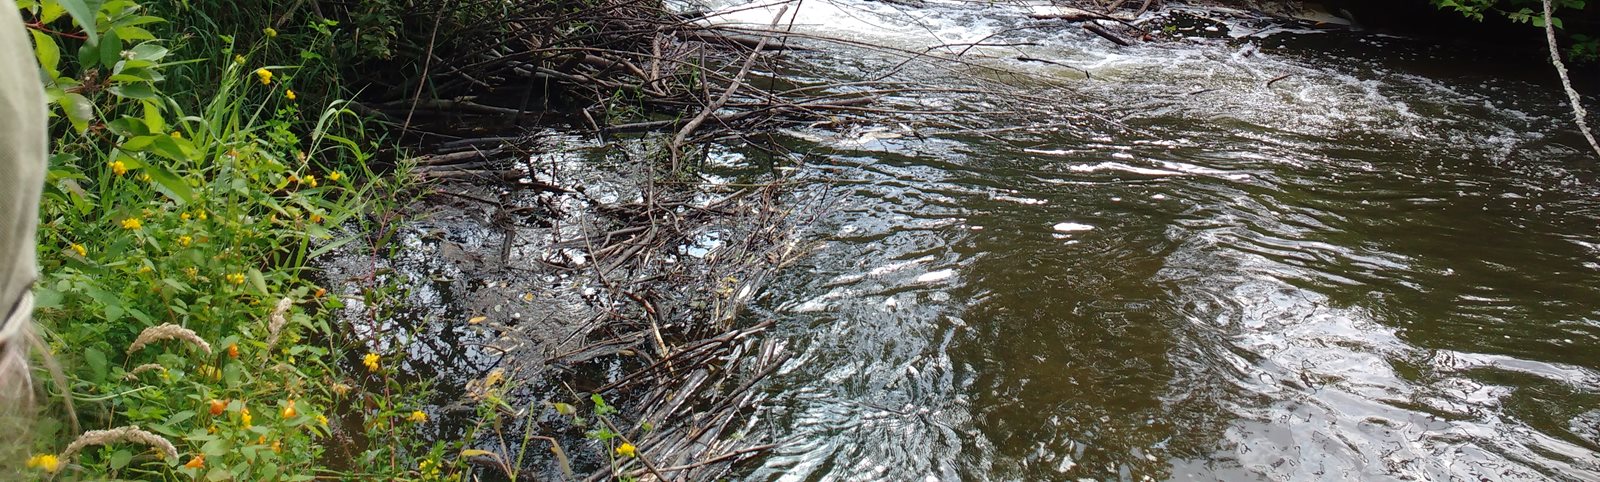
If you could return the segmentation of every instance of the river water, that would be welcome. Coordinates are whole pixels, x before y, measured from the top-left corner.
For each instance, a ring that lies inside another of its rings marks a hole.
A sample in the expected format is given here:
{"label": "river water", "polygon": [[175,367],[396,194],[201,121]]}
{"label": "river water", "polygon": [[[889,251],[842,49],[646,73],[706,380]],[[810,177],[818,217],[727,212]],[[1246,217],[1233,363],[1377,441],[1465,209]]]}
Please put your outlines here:
{"label": "river water", "polygon": [[[888,78],[950,88],[1013,86],[1035,97],[1025,103],[982,95],[890,94],[884,104],[944,112],[876,125],[791,131],[808,159],[800,196],[827,205],[810,230],[817,248],[759,298],[753,317],[775,319],[795,358],[763,387],[771,397],[753,426],[786,444],[748,465],[740,476],[751,481],[942,480],[1600,480],[1600,168],[1583,151],[1546,66],[1483,50],[1371,33],[1280,29],[1265,21],[1231,20],[1197,38],[1119,48],[1070,24],[1032,21],[1024,7],[805,0],[792,28],[856,42],[790,54],[820,82]],[[905,62],[879,47],[921,50],[938,43],[991,43],[965,50],[971,63]],[[726,17],[766,25],[775,11],[768,7]],[[988,131],[935,128],[956,123]]]}

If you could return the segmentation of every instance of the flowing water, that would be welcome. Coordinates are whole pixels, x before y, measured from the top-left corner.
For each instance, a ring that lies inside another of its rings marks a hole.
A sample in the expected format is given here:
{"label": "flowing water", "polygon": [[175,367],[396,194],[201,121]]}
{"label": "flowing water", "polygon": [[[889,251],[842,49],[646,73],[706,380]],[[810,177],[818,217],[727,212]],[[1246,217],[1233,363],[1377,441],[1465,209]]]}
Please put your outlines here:
{"label": "flowing water", "polygon": [[[761,299],[755,316],[776,318],[795,358],[765,386],[773,401],[759,412],[756,427],[788,442],[744,471],[745,480],[1600,480],[1600,168],[1583,152],[1545,65],[1508,61],[1492,51],[1361,32],[1311,32],[1240,21],[1195,31],[1208,37],[1119,48],[1074,26],[1029,20],[1027,8],[805,0],[793,28],[850,39],[859,46],[796,54],[820,80],[870,79],[899,62],[876,46],[920,50],[936,43],[989,43],[967,52],[974,61],[1025,73],[1011,84],[1026,90],[1029,76],[1040,78],[1030,105],[999,104],[980,96],[904,95],[895,102],[940,110],[994,129],[983,135],[890,124],[851,131],[797,130],[811,156],[807,193],[824,197],[829,207],[811,229],[820,245]],[[997,75],[978,67],[912,63],[893,77],[953,87],[985,84]],[[769,24],[775,9],[737,13],[750,23]]]}

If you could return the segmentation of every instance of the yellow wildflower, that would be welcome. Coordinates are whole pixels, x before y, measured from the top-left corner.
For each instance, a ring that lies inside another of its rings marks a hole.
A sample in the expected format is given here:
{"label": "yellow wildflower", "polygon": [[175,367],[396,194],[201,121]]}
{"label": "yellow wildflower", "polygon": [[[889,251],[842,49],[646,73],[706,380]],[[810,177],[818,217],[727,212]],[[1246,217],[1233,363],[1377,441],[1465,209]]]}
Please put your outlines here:
{"label": "yellow wildflower", "polygon": [[80,244],[74,243],[69,246],[69,248],[80,256],[86,256],[87,252],[86,247]]}
{"label": "yellow wildflower", "polygon": [[380,356],[374,353],[367,353],[363,359],[363,363],[370,372],[377,372],[381,366],[379,364]]}
{"label": "yellow wildflower", "polygon": [[296,100],[297,96],[295,92],[291,89],[286,89],[284,95],[286,99],[291,101]]}
{"label": "yellow wildflower", "polygon": [[328,425],[328,420],[326,416],[322,414],[317,414],[315,419],[319,424],[325,427]]}
{"label": "yellow wildflower", "polygon": [[281,452],[281,441],[277,440],[274,440],[271,445],[272,452]]}
{"label": "yellow wildflower", "polygon": [[260,82],[264,85],[270,85],[273,75],[271,71],[265,68],[259,68],[253,73],[259,78]]}
{"label": "yellow wildflower", "polygon": [[318,182],[315,176],[310,174],[308,174],[302,178],[301,178],[300,182],[314,188],[318,186]]}
{"label": "yellow wildflower", "polygon": [[[189,247],[192,243],[193,240],[191,236],[187,235],[182,235],[177,239],[178,244],[183,247]],[[187,214],[184,215],[187,216]]]}
{"label": "yellow wildflower", "polygon": [[184,212],[180,214],[181,221],[182,220],[187,221],[191,219],[191,214],[187,212]]}
{"label": "yellow wildflower", "polygon": [[504,371],[497,368],[487,375],[484,382],[484,386],[488,387],[492,387],[504,381]]}
{"label": "yellow wildflower", "polygon": [[188,277],[193,278],[198,277],[198,268],[191,266],[189,267],[184,267],[183,271]]}
{"label": "yellow wildflower", "polygon": [[60,469],[61,463],[57,456],[50,454],[38,454],[28,459],[25,465],[29,468],[36,468],[44,471],[48,473],[53,473]]}
{"label": "yellow wildflower", "polygon": [[240,412],[241,416],[240,420],[242,425],[247,428],[251,427],[253,418],[248,408],[247,407],[241,408]]}
{"label": "yellow wildflower", "polygon": [[329,181],[333,181],[335,182],[339,181],[342,177],[342,173],[338,172],[339,171],[335,171],[330,173],[326,176]]}
{"label": "yellow wildflower", "polygon": [[625,442],[616,448],[615,451],[618,455],[626,457],[637,457],[637,449],[633,444]]}
{"label": "yellow wildflower", "polygon": [[316,213],[312,213],[309,219],[313,223],[321,223],[323,220],[322,216]]}
{"label": "yellow wildflower", "polygon": [[335,383],[331,388],[333,392],[337,395],[341,397],[348,395],[349,391],[351,390],[351,386],[341,383]]}
{"label": "yellow wildflower", "polygon": [[237,285],[242,285],[245,281],[245,276],[241,273],[231,273],[226,275],[226,279],[229,283]]}
{"label": "yellow wildflower", "polygon": [[272,38],[276,37],[279,34],[276,30],[270,27],[268,27],[263,29],[263,32],[267,37]]}
{"label": "yellow wildflower", "polygon": [[207,219],[207,214],[204,210],[200,210],[199,212],[198,210],[196,215],[199,220],[203,221]]}
{"label": "yellow wildflower", "polygon": [[153,268],[148,265],[141,265],[137,271],[141,274],[145,274],[153,272]]}
{"label": "yellow wildflower", "polygon": [[135,218],[127,218],[121,222],[121,227],[127,230],[137,230],[142,227],[142,223],[139,219]]}
{"label": "yellow wildflower", "polygon": [[412,422],[419,423],[426,422],[428,418],[427,414],[419,410],[414,410],[407,419]]}
{"label": "yellow wildflower", "polygon": [[195,454],[188,462],[183,465],[187,468],[199,469],[204,467],[204,457],[200,454]]}
{"label": "yellow wildflower", "polygon": [[109,163],[110,168],[114,174],[120,176],[125,174],[128,170],[124,162],[120,160],[116,160]]}
{"label": "yellow wildflower", "polygon": [[173,131],[169,136],[175,139],[181,139],[183,138],[183,134],[179,131]]}
{"label": "yellow wildflower", "polygon": [[294,418],[298,413],[295,407],[295,401],[292,399],[286,400],[284,408],[281,411],[281,417],[285,419]]}

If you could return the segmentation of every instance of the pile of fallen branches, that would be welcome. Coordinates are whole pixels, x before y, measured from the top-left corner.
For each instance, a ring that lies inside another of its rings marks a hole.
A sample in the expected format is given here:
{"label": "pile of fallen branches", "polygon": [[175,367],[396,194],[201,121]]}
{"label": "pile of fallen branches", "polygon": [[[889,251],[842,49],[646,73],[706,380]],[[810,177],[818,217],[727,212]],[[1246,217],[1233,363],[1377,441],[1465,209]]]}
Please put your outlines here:
{"label": "pile of fallen branches", "polygon": [[769,55],[792,48],[773,35],[738,35],[704,25],[695,15],[672,12],[659,0],[520,0],[494,5],[477,0],[437,0],[413,7],[414,16],[405,18],[407,51],[416,53],[416,62],[376,64],[382,67],[403,69],[393,75],[368,75],[373,85],[358,108],[393,125],[423,146],[473,140],[474,133],[558,122],[604,134],[670,130],[674,133],[667,147],[677,160],[686,146],[736,130],[745,131],[806,121],[870,102],[866,96],[815,98],[803,92],[782,92],[757,88],[752,80],[770,74]]}

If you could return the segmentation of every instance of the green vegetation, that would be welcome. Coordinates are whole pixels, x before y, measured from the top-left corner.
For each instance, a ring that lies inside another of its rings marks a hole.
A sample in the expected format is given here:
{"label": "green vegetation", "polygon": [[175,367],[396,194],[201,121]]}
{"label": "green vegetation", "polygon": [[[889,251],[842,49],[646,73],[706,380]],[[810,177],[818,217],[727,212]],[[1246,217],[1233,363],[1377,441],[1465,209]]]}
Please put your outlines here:
{"label": "green vegetation", "polygon": [[[1545,26],[1543,0],[1428,0],[1436,7],[1457,12],[1468,18],[1481,22],[1489,15],[1498,16],[1517,23],[1526,24],[1541,28]],[[1591,62],[1600,59],[1600,38],[1582,33],[1567,32],[1567,38],[1570,43],[1567,49],[1567,56],[1574,61]],[[1550,0],[1552,11],[1550,25],[1565,30],[1562,14],[1581,15],[1587,0]]]}
{"label": "green vegetation", "polygon": [[[64,387],[43,370],[35,372],[46,395],[27,467],[18,467],[27,477],[240,480],[309,480],[315,476],[439,479],[456,472],[443,458],[444,446],[419,441],[429,416],[418,409],[425,388],[397,381],[387,353],[372,353],[328,321],[343,302],[306,278],[308,261],[351,240],[342,227],[374,222],[367,213],[385,211],[405,177],[377,176],[366,166],[380,144],[342,101],[339,74],[322,54],[350,44],[337,22],[313,17],[291,27],[283,23],[300,17],[272,11],[270,3],[20,0],[51,103],[53,150],[41,214],[38,319],[43,339],[67,373]],[[85,430],[135,426],[143,431],[96,432],[75,447],[74,419]],[[348,457],[324,457],[334,447],[356,447]],[[369,307],[382,304],[376,289],[361,294]],[[383,48],[382,36],[368,35],[367,48]],[[74,415],[61,410],[67,397],[76,403]],[[173,444],[171,453],[152,434]]]}

